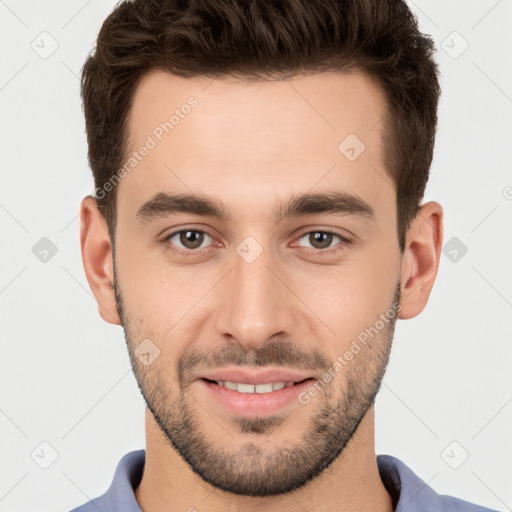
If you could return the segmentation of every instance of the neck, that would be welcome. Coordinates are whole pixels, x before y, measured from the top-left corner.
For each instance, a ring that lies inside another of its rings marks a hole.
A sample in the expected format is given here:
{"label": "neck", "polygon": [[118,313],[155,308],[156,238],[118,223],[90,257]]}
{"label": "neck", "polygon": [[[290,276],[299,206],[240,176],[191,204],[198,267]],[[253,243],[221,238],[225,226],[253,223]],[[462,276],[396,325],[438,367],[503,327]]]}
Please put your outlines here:
{"label": "neck", "polygon": [[284,510],[292,512],[302,512],[306,509],[310,512],[351,512],[358,511],[393,512],[392,500],[380,478],[375,454],[374,437],[374,409],[372,405],[361,422],[356,432],[339,457],[317,477],[302,487],[292,492],[281,495],[268,497],[251,497],[235,495],[215,488],[196,475],[164,437],[150,412],[146,410],[146,460],[142,479],[134,494],[143,512],[162,512],[169,509],[196,512],[240,512],[272,512]]}

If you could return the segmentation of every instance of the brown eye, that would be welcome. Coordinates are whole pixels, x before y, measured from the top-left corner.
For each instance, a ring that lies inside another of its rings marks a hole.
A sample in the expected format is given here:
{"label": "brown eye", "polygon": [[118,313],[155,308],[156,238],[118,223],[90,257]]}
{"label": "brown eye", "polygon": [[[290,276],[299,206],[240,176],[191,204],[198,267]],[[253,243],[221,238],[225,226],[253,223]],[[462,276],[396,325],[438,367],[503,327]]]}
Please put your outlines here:
{"label": "brown eye", "polygon": [[319,232],[314,232],[310,233],[308,241],[311,243],[314,248],[319,249],[324,249],[329,247],[332,241],[334,235],[331,233],[323,232],[317,231]]}
{"label": "brown eye", "polygon": [[186,248],[193,249],[200,247],[204,239],[204,234],[198,231],[192,230],[188,230],[180,232],[180,241]]}
{"label": "brown eye", "polygon": [[208,234],[200,230],[190,229],[186,230],[182,230],[172,233],[164,240],[175,246],[180,250],[186,249],[190,251],[196,249],[201,248],[207,237],[212,238]]}
{"label": "brown eye", "polygon": [[351,243],[349,239],[337,233],[330,231],[318,230],[316,231],[311,231],[302,235],[299,239],[307,242],[307,244],[303,245],[299,242],[302,247],[308,247],[314,250],[324,253],[330,253],[340,249],[344,246]]}
{"label": "brown eye", "polygon": [[312,249],[327,249],[332,243],[334,237],[342,238],[340,236],[335,234],[328,231],[312,231],[301,236],[301,239],[307,237],[307,241],[311,244]]}

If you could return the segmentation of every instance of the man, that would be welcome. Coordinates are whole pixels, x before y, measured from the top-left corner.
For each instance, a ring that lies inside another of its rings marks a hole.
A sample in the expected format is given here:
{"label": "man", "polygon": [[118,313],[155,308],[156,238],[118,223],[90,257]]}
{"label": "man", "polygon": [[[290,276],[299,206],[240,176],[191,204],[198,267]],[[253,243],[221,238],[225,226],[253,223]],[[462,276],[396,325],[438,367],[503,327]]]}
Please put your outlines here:
{"label": "man", "polygon": [[440,92],[431,39],[419,33],[415,17],[401,0],[206,0],[191,2],[172,0],[137,0],[118,4],[101,29],[95,50],[83,67],[82,88],[91,166],[97,193],[82,200],[81,243],[86,275],[104,321],[123,326],[133,370],[146,403],[146,449],[129,453],[120,462],[109,491],[76,511],[312,511],[480,511],[487,510],[456,498],[438,495],[401,461],[389,455],[374,454],[374,402],[388,362],[396,319],[410,319],[424,310],[436,277],[443,235],[443,209],[436,201],[421,204],[432,158]]}

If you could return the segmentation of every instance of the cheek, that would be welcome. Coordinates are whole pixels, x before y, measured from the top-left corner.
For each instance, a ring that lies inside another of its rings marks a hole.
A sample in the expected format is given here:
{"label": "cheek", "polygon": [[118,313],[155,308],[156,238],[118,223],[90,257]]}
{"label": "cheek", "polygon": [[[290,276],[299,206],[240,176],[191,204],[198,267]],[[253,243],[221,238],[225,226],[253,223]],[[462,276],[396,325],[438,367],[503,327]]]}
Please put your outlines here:
{"label": "cheek", "polygon": [[203,297],[217,279],[212,268],[187,268],[169,264],[162,252],[145,250],[126,244],[120,250],[116,250],[116,266],[125,310],[126,322],[135,345],[146,338],[153,340],[160,348],[162,356],[172,358],[180,349],[176,340],[183,339],[186,330],[201,323],[197,319],[204,304]]}
{"label": "cheek", "polygon": [[333,332],[332,337],[338,351],[342,349],[364,329],[373,325],[382,313],[386,312],[391,305],[398,271],[392,263],[376,258],[376,261],[360,261],[324,273],[318,272],[313,275],[303,275],[297,288],[299,295],[305,303],[321,320]]}

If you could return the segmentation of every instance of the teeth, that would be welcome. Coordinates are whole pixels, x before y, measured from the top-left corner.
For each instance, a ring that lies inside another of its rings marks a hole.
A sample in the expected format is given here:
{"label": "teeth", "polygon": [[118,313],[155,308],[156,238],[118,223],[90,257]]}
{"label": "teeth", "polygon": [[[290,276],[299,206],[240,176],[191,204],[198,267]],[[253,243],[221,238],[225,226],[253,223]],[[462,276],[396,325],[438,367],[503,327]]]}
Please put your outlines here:
{"label": "teeth", "polygon": [[294,385],[294,381],[272,383],[253,385],[252,384],[238,383],[227,381],[216,381],[219,386],[223,386],[229,389],[244,393],[257,393],[262,394],[271,392],[277,390],[282,389],[285,387],[290,387]]}

